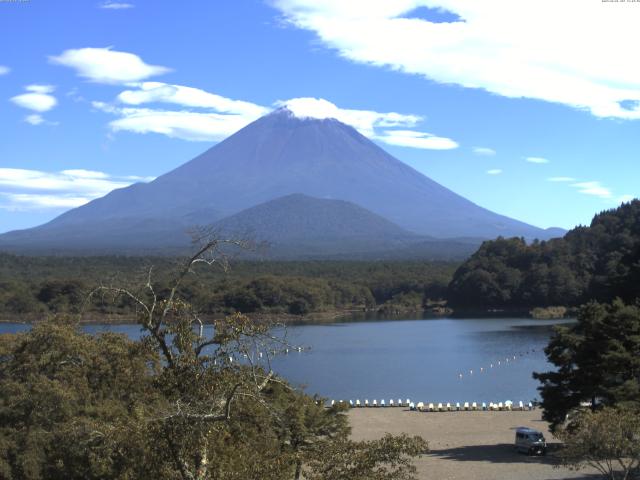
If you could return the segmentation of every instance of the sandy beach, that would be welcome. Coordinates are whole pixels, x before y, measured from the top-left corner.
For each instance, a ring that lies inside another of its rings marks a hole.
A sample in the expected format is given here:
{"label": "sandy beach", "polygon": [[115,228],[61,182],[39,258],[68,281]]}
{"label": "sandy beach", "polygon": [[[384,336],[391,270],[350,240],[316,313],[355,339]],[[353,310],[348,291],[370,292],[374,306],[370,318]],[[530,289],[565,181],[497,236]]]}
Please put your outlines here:
{"label": "sandy beach", "polygon": [[460,479],[489,480],[498,479],[533,480],[572,479],[597,479],[593,471],[574,472],[564,468],[554,468],[554,457],[552,453],[544,457],[530,457],[515,451],[513,446],[516,427],[522,426],[531,427],[543,432],[552,451],[557,441],[548,433],[547,424],[541,418],[541,411],[453,412],[425,413],[409,411],[405,408],[387,408],[352,408],[348,414],[353,429],[352,436],[355,440],[368,440],[378,438],[388,432],[394,434],[406,433],[410,435],[420,435],[429,442],[430,452],[416,460],[419,479],[437,479],[441,480]]}

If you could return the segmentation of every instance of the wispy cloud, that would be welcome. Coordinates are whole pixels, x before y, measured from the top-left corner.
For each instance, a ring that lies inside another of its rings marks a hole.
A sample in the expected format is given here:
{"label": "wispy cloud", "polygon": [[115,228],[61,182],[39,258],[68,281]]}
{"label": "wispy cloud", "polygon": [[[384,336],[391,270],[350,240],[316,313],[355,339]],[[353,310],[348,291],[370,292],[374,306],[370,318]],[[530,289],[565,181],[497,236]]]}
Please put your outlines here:
{"label": "wispy cloud", "polygon": [[619,203],[627,202],[635,198],[635,196],[628,194],[617,196],[614,193],[610,188],[605,186],[599,181],[580,181],[573,177],[563,176],[556,177],[548,177],[546,181],[567,184],[581,194],[600,198],[608,202]]}
{"label": "wispy cloud", "polygon": [[549,177],[547,180],[551,182],[573,182],[577,180],[573,177],[563,176],[558,176],[554,177]]}
{"label": "wispy cloud", "polygon": [[138,56],[131,53],[113,50],[111,46],[104,48],[90,48],[70,49],[57,56],[48,57],[52,63],[73,68],[78,75],[92,82],[108,84],[126,84],[132,82],[138,82],[153,76],[161,75],[171,71],[168,67],[147,64]]}
{"label": "wispy cloud", "polygon": [[526,159],[525,160],[530,163],[539,164],[547,164],[551,162],[547,159],[542,157],[526,157]]}
{"label": "wispy cloud", "polygon": [[136,85],[136,89],[123,91],[116,97],[120,102],[130,105],[139,105],[153,103],[164,103],[175,104],[183,106],[210,109],[220,113],[228,113],[246,115],[253,117],[257,117],[268,113],[269,109],[252,103],[239,100],[233,100],[201,89],[179,85],[174,85],[158,82],[143,82]]}
{"label": "wispy cloud", "polygon": [[44,118],[41,115],[37,114],[30,114],[25,117],[24,121],[32,125],[36,126],[41,124],[45,122]]}
{"label": "wispy cloud", "polygon": [[427,133],[409,130],[386,130],[383,134],[375,137],[375,138],[388,144],[414,148],[440,150],[446,150],[458,148],[458,143],[446,137],[440,137]]}
{"label": "wispy cloud", "polygon": [[209,113],[186,111],[177,111],[141,108],[121,108],[99,102],[92,102],[95,108],[120,117],[108,123],[113,132],[126,131],[142,134],[149,133],[155,133],[190,141],[219,141],[234,133],[256,119],[241,115]]}
{"label": "wispy cloud", "polygon": [[80,169],[74,169],[52,172],[15,168],[0,168],[0,208],[7,210],[22,210],[52,208],[70,208],[79,206],[104,195],[117,188],[123,188],[137,181],[152,181],[153,177],[131,177],[113,176],[102,172]]}
{"label": "wispy cloud", "polygon": [[473,151],[476,155],[485,156],[492,156],[496,155],[496,151],[494,149],[486,147],[473,147]]}
{"label": "wispy cloud", "polygon": [[106,1],[98,5],[99,8],[103,9],[120,10],[125,9],[129,9],[134,7],[134,4],[121,2]]}
{"label": "wispy cloud", "polygon": [[13,103],[23,108],[42,113],[52,109],[57,105],[57,99],[51,94],[54,90],[54,87],[49,85],[29,85],[24,88],[29,93],[25,93],[9,98]]}
{"label": "wispy cloud", "polygon": [[9,73],[11,71],[9,67],[1,65],[0,66],[0,75],[5,75]]}
{"label": "wispy cloud", "polygon": [[572,187],[577,188],[580,193],[588,195],[595,196],[602,198],[612,198],[613,194],[609,188],[605,187],[598,181],[589,181],[585,182],[579,182],[571,184]]}
{"label": "wispy cloud", "polygon": [[491,169],[486,171],[486,173],[490,175],[498,175],[503,173],[503,170],[501,169]]}
{"label": "wispy cloud", "polygon": [[[617,4],[596,1],[570,0],[543,3],[554,10],[550,18],[548,8],[540,8],[540,2],[507,2],[496,0],[477,2],[465,0],[407,0],[392,2],[385,0],[355,0],[342,2],[333,0],[274,0],[273,4],[283,13],[284,20],[297,27],[316,33],[322,43],[349,60],[423,76],[439,83],[460,85],[468,88],[481,89],[510,98],[531,98],[562,104],[589,112],[595,116],[640,119],[640,81],[635,64],[628,60],[636,55],[636,43],[629,41],[629,32],[634,30],[640,21],[640,8],[622,8]],[[460,20],[440,24],[421,18],[406,18],[406,14],[420,7],[441,8]],[[572,41],[566,41],[569,24]],[[540,35],[540,25],[544,25],[544,35]],[[577,11],[581,21],[575,22]]]}

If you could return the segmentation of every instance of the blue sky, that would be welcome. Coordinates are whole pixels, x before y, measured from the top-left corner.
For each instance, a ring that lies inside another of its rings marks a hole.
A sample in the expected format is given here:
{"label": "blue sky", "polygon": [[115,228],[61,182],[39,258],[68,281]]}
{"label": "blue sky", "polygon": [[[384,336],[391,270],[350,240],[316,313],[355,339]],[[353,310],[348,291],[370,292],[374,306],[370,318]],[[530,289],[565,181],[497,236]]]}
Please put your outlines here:
{"label": "blue sky", "polygon": [[543,227],[584,225],[597,212],[639,195],[640,71],[634,25],[640,23],[640,3],[611,3],[594,0],[521,2],[450,0],[345,1],[331,0],[301,0],[214,2],[20,0],[0,3],[0,120],[0,232],[38,225],[69,209],[134,181],[147,181],[184,163],[245,124],[284,102],[311,116],[334,116],[352,125],[401,160],[445,186],[486,208]]}

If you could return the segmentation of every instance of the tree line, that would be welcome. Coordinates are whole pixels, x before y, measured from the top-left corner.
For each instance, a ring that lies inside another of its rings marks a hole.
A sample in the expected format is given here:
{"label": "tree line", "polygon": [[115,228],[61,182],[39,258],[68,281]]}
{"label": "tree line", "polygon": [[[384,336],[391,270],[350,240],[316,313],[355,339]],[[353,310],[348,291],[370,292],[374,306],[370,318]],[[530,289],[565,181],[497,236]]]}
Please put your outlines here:
{"label": "tree line", "polygon": [[[200,268],[197,276],[191,276],[180,285],[180,293],[197,307],[204,315],[223,315],[235,312],[302,315],[310,313],[349,309],[372,309],[391,306],[405,307],[412,305],[420,308],[429,301],[442,299],[445,295],[448,283],[457,264],[421,262],[257,262],[237,261],[229,272]],[[144,281],[152,264],[154,286],[158,291],[167,290],[172,275],[179,266],[178,260],[166,258],[122,257],[21,257],[0,253],[0,315],[8,319],[17,317],[37,319],[47,315],[84,312],[88,315],[116,318],[130,316],[135,312],[135,305],[123,297],[114,302],[110,299],[94,298],[86,303],[88,292],[100,285],[132,285]]]}

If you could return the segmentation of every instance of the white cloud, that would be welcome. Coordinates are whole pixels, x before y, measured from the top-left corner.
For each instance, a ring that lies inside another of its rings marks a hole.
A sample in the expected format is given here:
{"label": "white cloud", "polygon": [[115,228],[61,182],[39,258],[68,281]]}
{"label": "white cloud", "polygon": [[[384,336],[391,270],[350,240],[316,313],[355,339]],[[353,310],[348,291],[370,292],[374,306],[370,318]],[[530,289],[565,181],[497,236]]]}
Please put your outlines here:
{"label": "white cloud", "polygon": [[39,125],[45,122],[44,118],[41,115],[37,114],[31,114],[26,116],[24,120],[28,123],[35,126]]}
{"label": "white cloud", "polygon": [[324,99],[308,97],[300,97],[287,100],[274,102],[279,106],[285,107],[289,110],[296,116],[302,118],[314,118],[318,119],[333,118],[352,126],[365,136],[371,137],[375,137],[375,128],[380,127],[410,127],[414,126],[422,120],[421,116],[401,114],[394,112],[383,113],[367,110],[343,109]]}
{"label": "white cloud", "polygon": [[530,163],[539,164],[545,164],[550,163],[548,159],[541,157],[527,157],[525,160]]}
{"label": "white cloud", "polygon": [[109,175],[103,172],[90,170],[80,169],[70,169],[68,170],[64,170],[60,172],[63,175],[80,178],[89,179],[108,179]]}
{"label": "white cloud", "polygon": [[553,182],[572,182],[576,181],[576,179],[572,177],[563,176],[560,176],[556,177],[551,177],[547,179],[548,181]]}
{"label": "white cloud", "polygon": [[67,208],[76,207],[102,196],[117,188],[122,188],[132,184],[132,180],[151,181],[153,177],[128,177],[112,176],[102,172],[80,169],[65,170],[60,172],[45,172],[41,171],[15,168],[0,168],[0,195],[5,201],[0,201],[0,208],[10,210],[17,210],[51,208]]}
{"label": "white cloud", "polygon": [[490,169],[489,171],[488,169],[486,173],[490,175],[498,175],[503,173],[503,170],[501,169]]}
{"label": "white cloud", "polygon": [[51,85],[30,84],[32,85],[26,85],[25,90],[26,90],[30,92],[42,94],[48,94],[52,93],[55,89],[55,87]]}
{"label": "white cloud", "polygon": [[57,100],[52,94],[54,87],[47,85],[29,85],[25,87],[28,93],[21,94],[10,98],[12,102],[21,107],[27,109],[42,113],[50,110],[56,106]]}
{"label": "white cloud", "polygon": [[445,150],[454,149],[459,146],[456,142],[448,138],[435,136],[431,134],[408,130],[386,130],[383,135],[376,136],[375,138],[388,144],[422,149]]}
{"label": "white cloud", "polygon": [[478,155],[483,156],[492,156],[496,155],[496,151],[493,149],[486,147],[473,147],[473,152]]}
{"label": "white cloud", "polygon": [[[191,141],[218,141],[227,137],[268,112],[270,108],[249,102],[230,99],[198,88],[155,82],[143,82],[133,85],[134,89],[122,91],[117,97],[118,103],[137,106],[131,107],[101,102],[92,102],[94,108],[119,117],[108,124],[112,131],[128,131],[136,133],[155,133]],[[277,107],[284,107],[297,117],[322,119],[333,118],[352,126],[365,136],[391,144],[417,148],[444,149],[457,148],[457,143],[450,139],[412,130],[387,130],[394,127],[413,127],[422,120],[420,116],[393,112],[384,113],[368,110],[344,109],[324,99],[312,98],[295,98],[290,100],[274,102]],[[138,105],[165,103],[201,109],[197,111],[189,110],[170,110],[158,108],[142,108]]]}
{"label": "white cloud", "polygon": [[134,5],[130,3],[116,2],[111,1],[107,1],[99,5],[99,8],[106,9],[120,10],[123,9],[129,9],[134,7]]}
{"label": "white cloud", "polygon": [[[633,33],[640,22],[640,10],[636,5],[584,0],[542,0],[535,2],[492,0],[402,0],[391,2],[384,0],[274,0],[274,5],[283,13],[286,20],[297,27],[315,32],[323,43],[349,60],[420,75],[440,83],[483,89],[510,98],[533,98],[586,110],[595,116],[640,119],[640,83],[636,63],[629,60],[637,55]],[[460,17],[460,21],[438,23],[419,18],[405,18],[406,14],[421,6],[446,10]]]}
{"label": "white cloud", "polygon": [[113,132],[128,131],[135,133],[155,133],[190,141],[219,141],[238,131],[256,118],[240,115],[196,112],[186,111],[175,111],[141,108],[121,108],[99,102],[93,102],[94,107],[107,113],[113,114],[120,117],[108,123]]}
{"label": "white cloud", "polygon": [[230,113],[248,115],[256,118],[268,113],[269,109],[250,102],[229,99],[200,89],[178,85],[174,85],[158,82],[144,82],[136,85],[137,90],[126,90],[120,93],[117,98],[120,102],[131,105],[138,105],[150,103],[170,103],[188,107],[207,108],[222,113]]}
{"label": "white cloud", "polygon": [[85,204],[92,199],[89,198],[66,195],[28,194],[7,193],[0,191],[0,196],[8,200],[8,204],[0,201],[0,208],[7,210],[14,211],[37,209],[47,209],[74,208]]}
{"label": "white cloud", "polygon": [[69,67],[75,69],[78,75],[96,83],[115,84],[123,84],[140,81],[150,77],[167,73],[172,70],[166,67],[146,64],[139,56],[131,53],[112,50],[112,46],[105,48],[84,48],[67,50],[58,56],[48,57],[52,63]]}
{"label": "white cloud", "polygon": [[2,65],[0,65],[0,75],[4,75],[9,73],[10,72],[10,68]]}
{"label": "white cloud", "polygon": [[600,182],[596,181],[588,181],[586,182],[580,182],[571,184],[572,187],[577,188],[579,192],[587,195],[596,196],[602,198],[611,198],[613,195],[610,189],[603,186]]}

